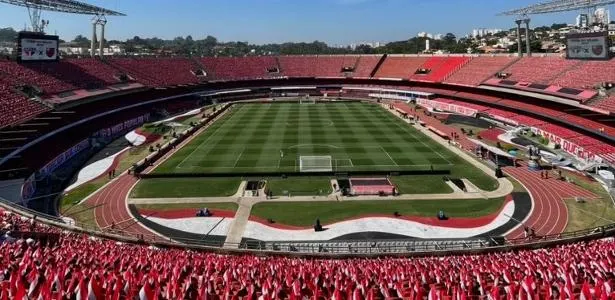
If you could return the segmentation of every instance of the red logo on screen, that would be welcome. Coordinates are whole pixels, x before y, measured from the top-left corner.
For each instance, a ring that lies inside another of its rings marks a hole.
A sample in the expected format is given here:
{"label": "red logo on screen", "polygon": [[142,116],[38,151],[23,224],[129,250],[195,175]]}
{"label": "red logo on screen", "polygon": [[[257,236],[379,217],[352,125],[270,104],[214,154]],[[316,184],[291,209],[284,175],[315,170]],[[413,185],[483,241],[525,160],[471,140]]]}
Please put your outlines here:
{"label": "red logo on screen", "polygon": [[55,48],[46,48],[46,55],[50,58],[52,58],[55,54]]}

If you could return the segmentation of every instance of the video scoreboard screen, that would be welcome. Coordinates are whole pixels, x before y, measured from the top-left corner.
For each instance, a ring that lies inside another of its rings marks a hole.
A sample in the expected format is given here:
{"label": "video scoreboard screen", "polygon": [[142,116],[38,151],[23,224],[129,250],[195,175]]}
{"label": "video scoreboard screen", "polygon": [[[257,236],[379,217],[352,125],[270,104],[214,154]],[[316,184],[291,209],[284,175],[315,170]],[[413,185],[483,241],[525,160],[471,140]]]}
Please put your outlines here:
{"label": "video scoreboard screen", "polygon": [[608,32],[602,32],[576,33],[567,35],[567,57],[570,59],[610,59],[610,40],[608,36]]}
{"label": "video scoreboard screen", "polygon": [[26,32],[20,32],[18,36],[18,59],[23,62],[32,61],[57,61],[59,58],[58,52],[59,42],[59,37],[57,36]]}

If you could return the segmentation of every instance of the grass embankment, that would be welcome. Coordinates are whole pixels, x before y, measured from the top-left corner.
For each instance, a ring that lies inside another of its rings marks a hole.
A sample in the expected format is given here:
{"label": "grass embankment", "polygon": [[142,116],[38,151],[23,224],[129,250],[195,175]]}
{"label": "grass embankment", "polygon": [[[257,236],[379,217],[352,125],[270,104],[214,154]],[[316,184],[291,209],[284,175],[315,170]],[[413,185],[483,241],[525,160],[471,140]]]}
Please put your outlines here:
{"label": "grass embankment", "polygon": [[256,205],[252,208],[251,214],[262,219],[273,219],[277,223],[295,226],[312,226],[318,217],[323,224],[328,224],[363,215],[372,214],[378,214],[393,215],[396,211],[405,216],[435,217],[439,210],[444,210],[447,215],[452,218],[459,217],[479,217],[497,212],[503,206],[504,198],[490,199],[446,200],[417,200],[411,201],[389,200],[355,201],[333,202],[329,201],[299,202],[263,202]]}
{"label": "grass embankment", "polygon": [[566,176],[573,178],[575,183],[585,189],[594,193],[600,197],[596,199],[586,199],[586,203],[578,203],[573,199],[565,199],[564,201],[568,209],[568,215],[569,219],[565,231],[575,231],[615,223],[615,207],[612,200],[606,190],[597,182],[592,182],[579,177],[578,175],[566,172]]}
{"label": "grass embankment", "polygon": [[140,180],[131,193],[130,198],[171,198],[194,197],[227,197],[235,194],[241,182],[241,178],[151,178]]}

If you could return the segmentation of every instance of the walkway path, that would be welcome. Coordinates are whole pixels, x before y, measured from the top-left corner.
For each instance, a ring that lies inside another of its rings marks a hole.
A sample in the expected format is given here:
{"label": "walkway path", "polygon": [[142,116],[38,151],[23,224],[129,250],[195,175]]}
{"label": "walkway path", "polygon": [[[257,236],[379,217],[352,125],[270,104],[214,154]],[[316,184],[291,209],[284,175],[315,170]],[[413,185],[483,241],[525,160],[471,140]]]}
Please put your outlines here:
{"label": "walkway path", "polygon": [[244,199],[237,201],[238,209],[232,222],[225,241],[224,246],[226,248],[237,248],[241,242],[247,224],[250,216],[252,207],[254,203],[251,199]]}

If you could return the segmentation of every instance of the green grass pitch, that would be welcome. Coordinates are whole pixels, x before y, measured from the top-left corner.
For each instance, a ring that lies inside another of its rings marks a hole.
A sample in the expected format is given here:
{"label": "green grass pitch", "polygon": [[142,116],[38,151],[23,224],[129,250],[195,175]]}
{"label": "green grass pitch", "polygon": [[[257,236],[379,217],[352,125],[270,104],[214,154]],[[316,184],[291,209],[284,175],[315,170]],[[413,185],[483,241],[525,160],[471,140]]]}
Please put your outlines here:
{"label": "green grass pitch", "polygon": [[218,121],[155,170],[159,173],[238,173],[261,172],[300,172],[299,156],[331,156],[331,166],[334,171],[382,170],[386,171],[409,170],[450,169],[459,160],[457,156],[409,126],[376,104],[352,102],[333,102],[329,103],[305,104],[294,103],[244,104],[235,105]]}

